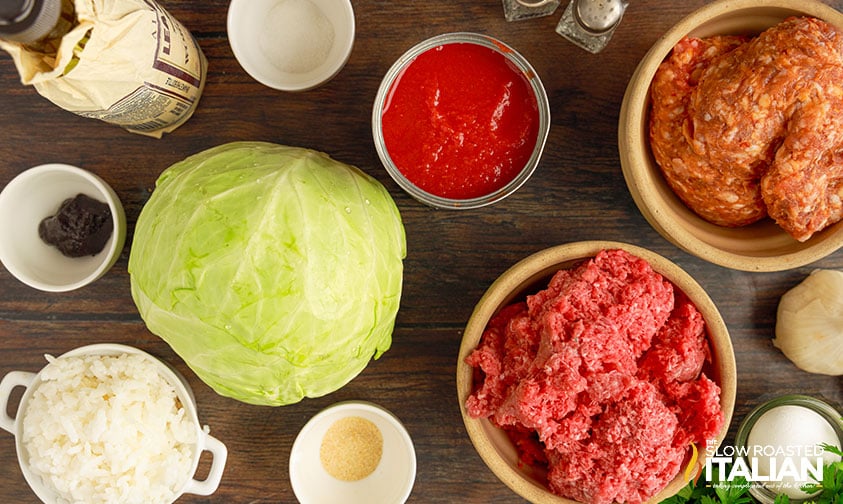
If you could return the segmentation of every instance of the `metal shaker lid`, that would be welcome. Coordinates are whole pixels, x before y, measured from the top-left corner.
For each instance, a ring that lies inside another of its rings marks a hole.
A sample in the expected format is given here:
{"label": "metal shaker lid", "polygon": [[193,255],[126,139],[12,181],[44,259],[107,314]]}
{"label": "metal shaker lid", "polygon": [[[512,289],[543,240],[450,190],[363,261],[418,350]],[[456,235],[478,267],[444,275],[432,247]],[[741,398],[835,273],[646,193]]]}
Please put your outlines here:
{"label": "metal shaker lid", "polygon": [[608,31],[618,24],[624,12],[626,5],[620,0],[578,0],[576,3],[575,13],[577,19],[582,27],[591,32],[596,33],[602,33]]}
{"label": "metal shaker lid", "polygon": [[0,38],[23,43],[30,43],[48,34],[57,23],[61,12],[61,0],[3,0],[0,4]]}

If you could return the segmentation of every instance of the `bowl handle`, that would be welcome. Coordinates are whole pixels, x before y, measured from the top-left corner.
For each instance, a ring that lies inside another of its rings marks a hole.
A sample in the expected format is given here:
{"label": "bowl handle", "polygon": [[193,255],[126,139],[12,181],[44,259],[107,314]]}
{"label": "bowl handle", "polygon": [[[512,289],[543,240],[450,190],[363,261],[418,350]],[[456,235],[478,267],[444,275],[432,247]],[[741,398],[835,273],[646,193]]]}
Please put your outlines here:
{"label": "bowl handle", "polygon": [[15,434],[15,419],[8,414],[8,405],[11,394],[14,389],[19,386],[28,388],[35,378],[37,374],[23,371],[13,371],[6,374],[0,382],[0,427],[10,433]]}
{"label": "bowl handle", "polygon": [[227,457],[227,449],[225,445],[214,437],[203,432],[204,442],[203,451],[209,451],[212,455],[211,467],[207,476],[203,481],[192,479],[187,483],[183,493],[188,493],[200,495],[210,495],[216,491],[221,480]]}

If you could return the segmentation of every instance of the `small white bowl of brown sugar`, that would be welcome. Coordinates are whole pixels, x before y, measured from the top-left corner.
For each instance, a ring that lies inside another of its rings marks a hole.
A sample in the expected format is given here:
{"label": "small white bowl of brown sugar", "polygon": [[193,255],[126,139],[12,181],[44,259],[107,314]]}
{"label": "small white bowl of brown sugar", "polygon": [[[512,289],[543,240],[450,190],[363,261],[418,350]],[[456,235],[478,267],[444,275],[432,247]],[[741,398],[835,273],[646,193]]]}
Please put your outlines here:
{"label": "small white bowl of brown sugar", "polygon": [[342,502],[347,504],[394,503],[399,504],[405,502],[411,493],[416,473],[416,460],[413,442],[400,420],[387,410],[375,404],[361,401],[349,401],[335,404],[321,411],[306,423],[296,438],[290,455],[289,472],[294,493],[301,504],[329,502]]}

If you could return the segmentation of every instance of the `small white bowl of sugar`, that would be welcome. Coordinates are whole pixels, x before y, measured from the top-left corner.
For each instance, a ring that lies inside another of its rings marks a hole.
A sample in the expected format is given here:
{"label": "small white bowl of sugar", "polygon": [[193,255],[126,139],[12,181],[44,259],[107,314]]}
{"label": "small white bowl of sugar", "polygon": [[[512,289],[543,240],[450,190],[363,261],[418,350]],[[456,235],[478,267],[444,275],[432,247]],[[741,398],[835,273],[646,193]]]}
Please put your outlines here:
{"label": "small white bowl of sugar", "polygon": [[330,80],[343,68],[351,53],[355,35],[355,22],[353,9],[350,0],[232,0],[229,6],[227,24],[229,43],[236,58],[242,67],[252,78],[269,87],[284,91],[302,91],[314,88]]}

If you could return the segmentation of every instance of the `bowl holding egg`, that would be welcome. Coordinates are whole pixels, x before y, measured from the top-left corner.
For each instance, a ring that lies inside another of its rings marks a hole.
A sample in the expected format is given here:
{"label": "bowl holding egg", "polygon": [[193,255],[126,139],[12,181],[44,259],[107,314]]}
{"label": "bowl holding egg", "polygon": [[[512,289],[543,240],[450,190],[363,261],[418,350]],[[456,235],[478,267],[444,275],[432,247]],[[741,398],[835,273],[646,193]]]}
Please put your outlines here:
{"label": "bowl holding egg", "polygon": [[737,458],[731,470],[742,467],[754,476],[754,483],[748,490],[756,500],[763,504],[775,504],[779,495],[786,495],[792,503],[811,502],[819,497],[820,490],[808,490],[805,486],[825,481],[832,476],[824,473],[835,463],[840,461],[840,456],[833,453],[843,448],[843,415],[829,403],[820,398],[801,394],[788,394],[770,399],[756,406],[743,420],[737,431],[733,458]]}
{"label": "bowl holding egg", "polygon": [[749,271],[778,271],[798,267],[825,257],[843,246],[843,200],[840,196],[843,181],[836,171],[837,136],[843,133],[843,104],[836,74],[843,71],[843,14],[817,0],[739,0],[713,2],[687,16],[660,37],[640,62],[629,82],[623,101],[619,123],[619,148],[622,170],[633,199],[648,222],[669,241],[692,254],[725,267]]}

